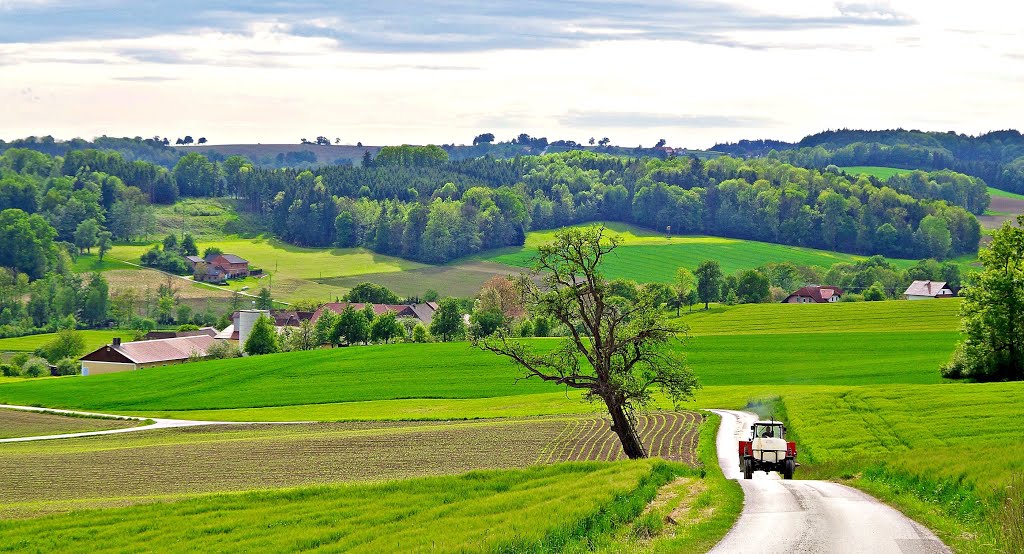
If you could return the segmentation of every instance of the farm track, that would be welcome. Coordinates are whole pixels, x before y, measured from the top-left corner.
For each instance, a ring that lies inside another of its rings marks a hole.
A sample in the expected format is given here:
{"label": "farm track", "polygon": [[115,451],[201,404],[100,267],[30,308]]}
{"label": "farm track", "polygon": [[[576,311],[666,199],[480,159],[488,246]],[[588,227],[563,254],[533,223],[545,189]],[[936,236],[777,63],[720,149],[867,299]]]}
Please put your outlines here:
{"label": "farm track", "polygon": [[[566,461],[612,461],[626,458],[617,436],[610,430],[610,421],[606,418],[587,418],[568,423],[565,430],[543,449],[536,461],[540,463],[554,463]],[[702,416],[695,412],[660,412],[637,416],[637,432],[649,455],[689,464],[694,462]]]}

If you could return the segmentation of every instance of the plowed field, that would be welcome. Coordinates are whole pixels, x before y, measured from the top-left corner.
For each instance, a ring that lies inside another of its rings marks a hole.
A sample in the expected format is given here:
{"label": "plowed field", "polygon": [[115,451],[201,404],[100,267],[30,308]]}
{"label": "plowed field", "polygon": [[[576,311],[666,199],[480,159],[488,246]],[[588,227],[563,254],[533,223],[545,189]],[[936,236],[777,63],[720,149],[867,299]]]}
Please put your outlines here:
{"label": "plowed field", "polygon": [[[626,458],[617,436],[611,431],[609,418],[589,418],[569,422],[558,437],[543,449],[537,461],[543,463],[552,463],[566,461],[586,461],[590,460],[609,461]],[[690,464],[694,462],[702,416],[695,412],[662,412],[640,415],[637,419],[637,431],[648,455]]]}

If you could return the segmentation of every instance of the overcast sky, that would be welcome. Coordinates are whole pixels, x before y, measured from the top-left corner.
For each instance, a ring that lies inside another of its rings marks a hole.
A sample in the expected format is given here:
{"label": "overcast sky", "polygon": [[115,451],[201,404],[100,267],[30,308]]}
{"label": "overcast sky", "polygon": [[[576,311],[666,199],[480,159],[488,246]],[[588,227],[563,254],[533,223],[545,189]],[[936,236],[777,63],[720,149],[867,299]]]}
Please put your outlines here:
{"label": "overcast sky", "polygon": [[976,133],[1024,126],[1024,18],[1019,3],[987,0],[862,2],[733,0],[721,2],[630,1],[435,0],[399,1],[278,0],[271,2],[199,0],[0,0],[0,139],[49,134],[59,138],[109,136],[206,136],[212,143],[293,142],[323,134],[352,144],[469,143],[476,134],[490,131],[503,141],[521,132],[556,139],[610,138],[615,145],[650,145],[664,137],[670,145],[699,148],[743,138],[795,139],[828,128],[912,128]]}

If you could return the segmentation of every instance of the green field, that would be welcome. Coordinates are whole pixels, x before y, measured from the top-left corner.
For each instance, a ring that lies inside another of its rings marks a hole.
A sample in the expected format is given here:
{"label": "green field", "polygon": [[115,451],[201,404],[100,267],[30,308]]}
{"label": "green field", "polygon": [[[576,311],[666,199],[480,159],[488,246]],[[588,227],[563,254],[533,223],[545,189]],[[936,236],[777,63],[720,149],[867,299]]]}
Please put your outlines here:
{"label": "green field", "polygon": [[850,175],[865,174],[879,179],[884,181],[895,175],[906,173],[910,173],[915,170],[875,166],[851,166],[847,167],[840,167],[840,169]]}
{"label": "green field", "polygon": [[1014,193],[997,189],[992,187],[988,187],[988,192],[990,196],[1007,198],[1017,200],[1024,200],[1024,195]]}
{"label": "green field", "polygon": [[[706,236],[681,236],[669,237],[636,227],[619,223],[604,224],[620,238],[620,246],[605,260],[602,269],[607,279],[630,279],[640,282],[673,282],[678,267],[693,269],[703,260],[717,260],[725,273],[758,267],[768,263],[789,261],[798,265],[828,267],[840,262],[854,262],[865,257],[800,247],[745,240]],[[524,246],[490,251],[476,257],[485,260],[523,268],[532,267],[538,246],[552,241],[557,230],[529,232]],[[908,267],[916,262],[907,260],[892,260],[897,266]]]}
{"label": "green field", "polygon": [[[0,352],[31,352],[51,341],[57,336],[55,332],[17,337],[0,339]],[[84,340],[86,353],[111,343],[113,338],[121,337],[128,341],[133,335],[135,331],[125,330],[84,330],[78,331]]]}

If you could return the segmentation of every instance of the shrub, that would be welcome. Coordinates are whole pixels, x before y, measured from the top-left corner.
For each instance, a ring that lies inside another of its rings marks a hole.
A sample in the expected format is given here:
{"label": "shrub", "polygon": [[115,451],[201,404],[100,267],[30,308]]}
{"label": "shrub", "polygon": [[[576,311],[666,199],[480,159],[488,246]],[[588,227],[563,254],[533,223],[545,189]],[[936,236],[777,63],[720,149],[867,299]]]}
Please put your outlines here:
{"label": "shrub", "polygon": [[424,343],[428,342],[428,333],[426,327],[421,323],[419,323],[413,328],[412,337],[413,342],[418,343]]}
{"label": "shrub", "polygon": [[522,338],[533,337],[535,332],[533,323],[527,319],[522,322],[519,326],[517,330],[517,335]]}
{"label": "shrub", "polygon": [[234,345],[230,342],[225,340],[217,340],[207,351],[208,357],[214,359],[226,359],[240,357],[241,353],[238,347]]}
{"label": "shrub", "polygon": [[20,371],[18,367],[10,364],[0,364],[0,374],[6,377],[14,377],[19,375]]}
{"label": "shrub", "polygon": [[38,357],[32,357],[26,361],[22,369],[25,376],[32,377],[38,377],[49,374],[49,365],[45,359]]}
{"label": "shrub", "polygon": [[79,375],[81,372],[81,366],[77,361],[71,358],[66,358],[59,360],[56,364],[56,373],[61,376],[70,375]]}

